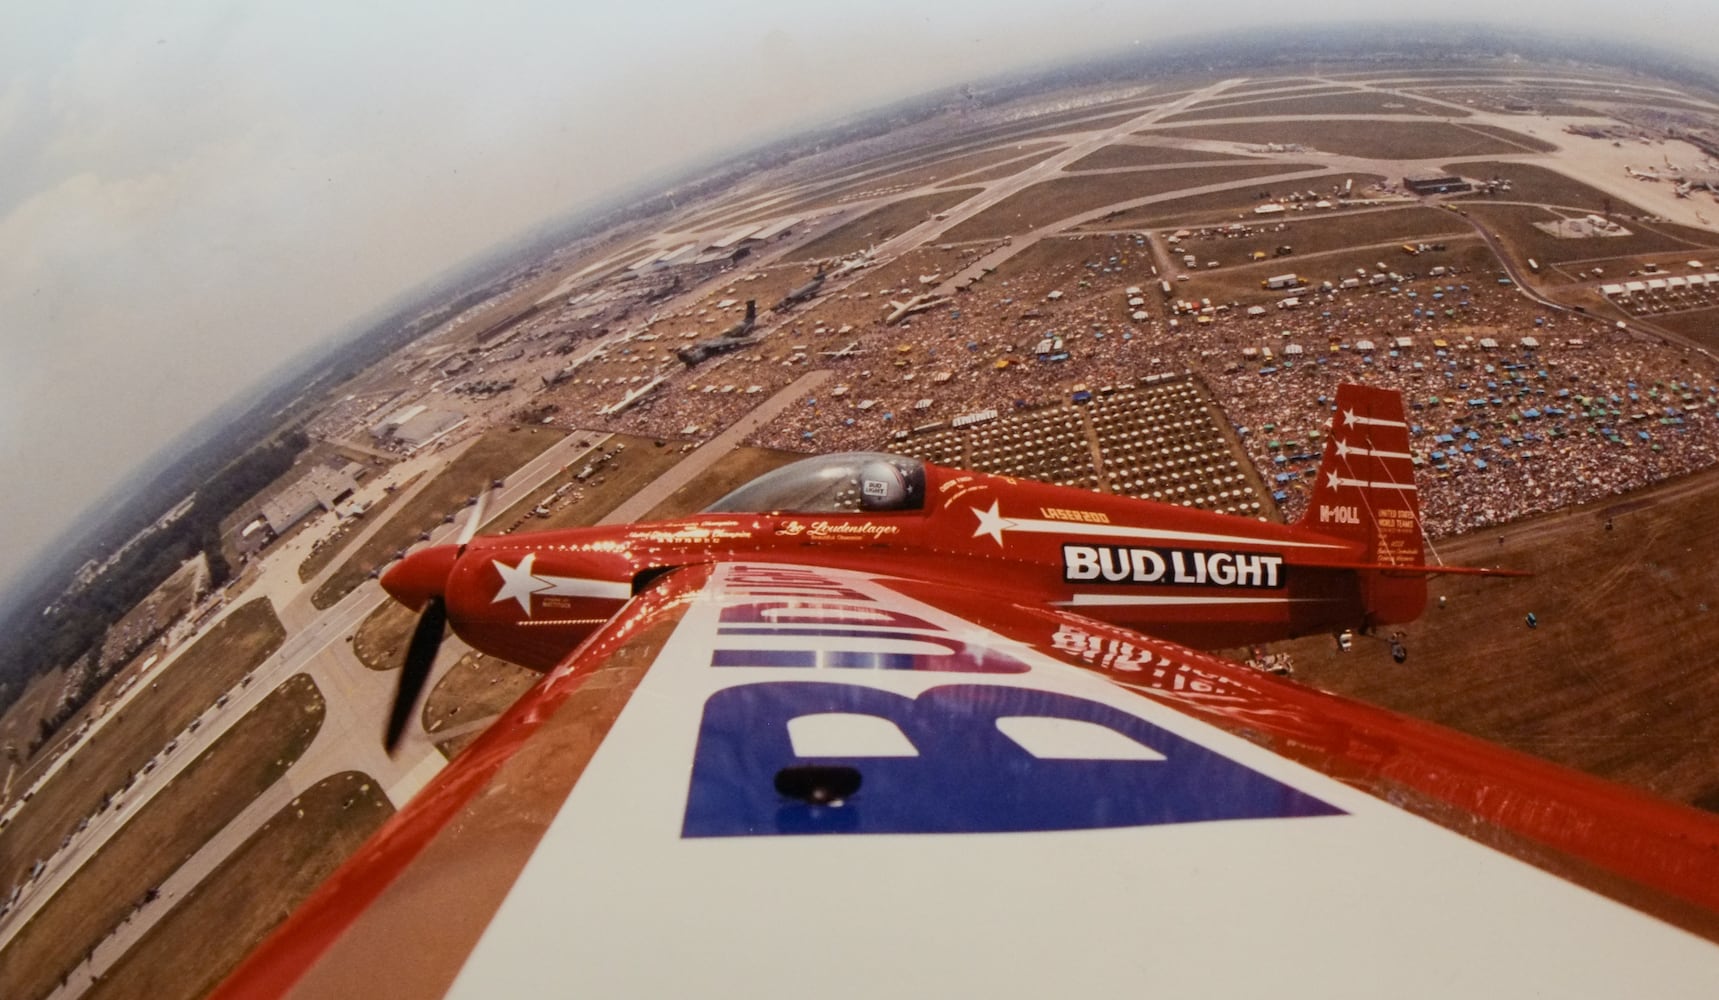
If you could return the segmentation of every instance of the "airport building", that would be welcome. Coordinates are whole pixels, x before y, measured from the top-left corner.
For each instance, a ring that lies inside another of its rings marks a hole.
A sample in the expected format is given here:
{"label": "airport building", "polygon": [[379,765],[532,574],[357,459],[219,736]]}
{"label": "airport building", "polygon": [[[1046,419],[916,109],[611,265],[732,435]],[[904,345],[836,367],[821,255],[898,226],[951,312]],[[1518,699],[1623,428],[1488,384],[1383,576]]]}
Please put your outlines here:
{"label": "airport building", "polygon": [[433,409],[423,404],[415,404],[396,411],[371,428],[372,436],[380,442],[396,444],[410,452],[433,442],[465,422],[466,415],[458,411]]}
{"label": "airport building", "polygon": [[1442,176],[1408,177],[1403,178],[1404,187],[1413,193],[1420,196],[1462,193],[1473,191],[1473,185],[1459,177],[1444,175]]}
{"label": "airport building", "polygon": [[357,477],[364,471],[354,463],[344,462],[338,467],[318,465],[262,505],[260,516],[270,532],[278,536],[318,510],[330,509],[351,496],[358,488]]}

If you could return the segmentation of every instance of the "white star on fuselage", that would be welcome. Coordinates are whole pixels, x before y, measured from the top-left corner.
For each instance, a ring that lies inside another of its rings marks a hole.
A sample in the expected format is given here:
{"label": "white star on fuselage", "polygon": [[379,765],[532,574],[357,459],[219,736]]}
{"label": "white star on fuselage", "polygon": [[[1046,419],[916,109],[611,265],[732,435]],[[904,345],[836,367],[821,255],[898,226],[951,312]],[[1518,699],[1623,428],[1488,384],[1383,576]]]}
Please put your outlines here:
{"label": "white star on fuselage", "polygon": [[498,603],[508,600],[516,600],[526,615],[531,615],[531,596],[535,593],[553,588],[554,584],[537,578],[533,573],[534,552],[524,556],[515,567],[510,567],[497,560],[491,561],[502,578],[502,585],[491,602]]}
{"label": "white star on fuselage", "polygon": [[1015,526],[1013,522],[1001,516],[999,512],[999,504],[995,500],[988,511],[977,508],[970,508],[979,520],[979,524],[972,537],[988,535],[994,539],[1000,547],[1004,545],[1002,535],[1004,530]]}

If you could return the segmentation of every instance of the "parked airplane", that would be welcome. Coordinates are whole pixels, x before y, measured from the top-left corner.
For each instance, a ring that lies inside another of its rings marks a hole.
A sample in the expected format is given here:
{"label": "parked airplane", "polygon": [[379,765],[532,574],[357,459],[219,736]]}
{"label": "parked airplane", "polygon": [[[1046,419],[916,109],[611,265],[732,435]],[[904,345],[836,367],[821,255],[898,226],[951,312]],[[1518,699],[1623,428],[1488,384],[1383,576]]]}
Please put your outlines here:
{"label": "parked airplane", "polygon": [[829,274],[833,277],[839,277],[870,266],[873,262],[874,246],[862,252],[853,255],[841,261],[837,267]]}
{"label": "parked airplane", "polygon": [[823,356],[833,358],[843,358],[851,356],[857,352],[859,347],[859,342],[856,340],[837,350],[825,351],[820,352]]}
{"label": "parked airplane", "polygon": [[894,325],[907,316],[911,314],[928,310],[948,301],[948,296],[936,296],[929,294],[923,294],[902,302],[892,300],[887,304],[891,311],[884,321],[886,325]]}
{"label": "parked airplane", "polygon": [[1419,615],[1429,572],[1488,571],[1425,567],[1407,424],[1399,393],[1342,386],[1308,515],[1285,526],[859,452],[808,459],[763,476],[697,515],[656,523],[480,538],[419,551],[386,573],[384,587],[422,615],[407,656],[388,739],[400,736],[448,623],[471,646],[546,672],[545,677],[389,822],[216,992],[221,998],[385,992],[397,996],[674,995],[1268,995],[1707,995],[1719,972],[1719,818],[1198,652],[1325,629],[1376,628]]}
{"label": "parked airplane", "polygon": [[812,279],[806,283],[794,289],[772,308],[774,312],[784,312],[799,304],[812,298],[817,294],[828,276],[820,265]]}
{"label": "parked airplane", "polygon": [[755,300],[747,300],[745,314],[743,318],[722,332],[720,336],[727,338],[737,338],[746,336],[755,326],[757,318]]}

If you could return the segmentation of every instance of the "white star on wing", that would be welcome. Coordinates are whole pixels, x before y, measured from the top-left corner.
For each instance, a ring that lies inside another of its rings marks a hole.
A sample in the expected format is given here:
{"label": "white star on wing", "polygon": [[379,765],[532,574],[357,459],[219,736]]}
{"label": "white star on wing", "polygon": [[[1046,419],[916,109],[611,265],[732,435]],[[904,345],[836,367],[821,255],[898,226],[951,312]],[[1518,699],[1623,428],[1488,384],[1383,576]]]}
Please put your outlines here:
{"label": "white star on wing", "polygon": [[1004,530],[1015,526],[1013,522],[1001,516],[999,512],[999,504],[995,500],[988,511],[977,508],[970,508],[979,520],[979,524],[972,537],[988,535],[994,539],[1001,548],[1004,544],[1002,535]]}
{"label": "white star on wing", "polygon": [[538,578],[533,574],[534,552],[523,557],[515,567],[510,567],[497,560],[491,561],[502,578],[502,585],[491,602],[498,603],[508,600],[516,600],[527,616],[531,615],[531,596],[535,593],[553,588],[553,584]]}

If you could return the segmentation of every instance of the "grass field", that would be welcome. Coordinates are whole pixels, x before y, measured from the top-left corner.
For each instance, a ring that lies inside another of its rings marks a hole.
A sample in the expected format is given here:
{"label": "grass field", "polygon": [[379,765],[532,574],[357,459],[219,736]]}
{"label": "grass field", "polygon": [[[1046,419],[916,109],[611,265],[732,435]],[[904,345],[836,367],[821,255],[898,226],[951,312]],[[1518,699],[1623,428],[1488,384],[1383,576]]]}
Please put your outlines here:
{"label": "grass field", "polygon": [[259,599],[240,607],[189,648],[169,667],[158,670],[148,687],[68,760],[63,770],[43,786],[0,835],[0,886],[10,886],[26,873],[37,858],[46,858],[83,818],[95,812],[104,797],[125,787],[129,776],[140,769],[193,719],[201,715],[217,698],[270,655],[282,642],[286,634],[267,599]]}
{"label": "grass field", "polygon": [[372,779],[358,772],[344,772],[320,781],[269,821],[132,948],[86,996],[96,1000],[193,1000],[206,994],[395,811]]}
{"label": "grass field", "polygon": [[1450,173],[1482,180],[1497,178],[1508,180],[1513,184],[1510,191],[1490,196],[1477,193],[1457,197],[1462,201],[1514,201],[1575,208],[1588,212],[1604,212],[1609,208],[1614,213],[1626,215],[1640,215],[1642,210],[1627,202],[1616,198],[1549,168],[1530,164],[1479,161],[1446,165],[1443,169]]}
{"label": "grass field", "polygon": [[[1473,235],[1473,228],[1465,220],[1448,211],[1416,205],[1398,208],[1312,215],[1302,213],[1286,219],[1285,229],[1232,238],[1182,239],[1181,252],[1192,253],[1202,260],[1217,259],[1227,265],[1248,262],[1254,252],[1266,253],[1273,274],[1293,269],[1296,257],[1382,243],[1417,242],[1452,235]],[[1295,252],[1284,259],[1273,256],[1276,246],[1291,246]]]}
{"label": "grass field", "polygon": [[1661,255],[1681,255],[1688,251],[1707,253],[1719,243],[1719,236],[1708,234],[1705,242],[1695,243],[1659,231],[1631,220],[1622,223],[1632,234],[1628,236],[1560,239],[1535,228],[1534,222],[1553,221],[1562,216],[1547,210],[1525,206],[1467,203],[1466,212],[1492,229],[1517,260],[1533,259],[1548,265],[1577,261],[1602,263],[1613,276],[1630,268],[1624,261]]}
{"label": "grass field", "polygon": [[1162,145],[1150,145],[1122,142],[1102,147],[1065,168],[1068,173],[1104,169],[1156,166],[1179,163],[1218,161],[1245,161],[1250,158],[1241,155]]}
{"label": "grass field", "polygon": [[1314,190],[1330,193],[1334,197],[1342,191],[1346,182],[1353,181],[1353,190],[1361,191],[1384,180],[1381,175],[1360,173],[1338,173],[1277,183],[1263,183],[1258,187],[1249,186],[1171,199],[1124,211],[1116,216],[1088,224],[1085,228],[1117,229],[1130,227],[1147,228],[1162,225],[1195,225],[1219,221],[1233,221],[1239,212],[1251,223],[1259,220],[1250,212],[1269,196],[1276,196],[1292,189],[1297,191]]}
{"label": "grass field", "polygon": [[1054,146],[1047,149],[1003,162],[988,168],[956,177],[939,186],[947,187],[988,182],[1012,176],[1035,165],[1062,150],[1063,146]]}
{"label": "grass field", "polygon": [[347,538],[361,532],[391,507],[395,501],[416,485],[421,476],[414,476],[390,493],[384,493],[381,498],[374,502],[362,518],[348,518],[329,536],[310,553],[297,570],[300,582],[308,582],[336,559],[344,549]]}
{"label": "grass field", "polygon": [[397,668],[401,665],[406,645],[417,621],[417,614],[391,598],[382,602],[361,624],[355,633],[353,643],[354,655],[369,669],[383,671]]}
{"label": "grass field", "polygon": [[360,584],[370,572],[398,551],[417,541],[421,532],[440,526],[446,513],[458,510],[467,498],[487,488],[493,479],[505,477],[560,440],[565,432],[544,428],[525,430],[510,427],[491,430],[467,449],[389,519],[385,526],[364,542],[312,596],[312,604],[319,609],[331,607]]}
{"label": "grass field", "polygon": [[[1299,252],[1291,257],[1194,273],[1190,282],[1180,285],[1179,297],[1210,298],[1215,302],[1235,302],[1243,305],[1270,304],[1283,297],[1283,292],[1264,289],[1260,284],[1271,276],[1294,271],[1316,286],[1323,281],[1338,283],[1344,278],[1355,276],[1356,269],[1374,270],[1380,261],[1397,270],[1424,273],[1433,266],[1457,267],[1467,272],[1477,268],[1470,251],[1478,251],[1484,263],[1479,267],[1488,272],[1498,269],[1497,261],[1473,232],[1466,235],[1450,235],[1435,237],[1447,250],[1427,252],[1414,259],[1401,254],[1397,237],[1371,245],[1357,241],[1353,247],[1328,247],[1322,252]],[[1354,295],[1362,291],[1358,289],[1344,294]]]}
{"label": "grass field", "polygon": [[1478,125],[1354,120],[1336,120],[1321,122],[1286,121],[1219,124],[1157,128],[1139,133],[1145,136],[1174,136],[1191,139],[1218,140],[1255,144],[1300,144],[1328,153],[1386,160],[1404,160],[1462,156],[1514,154],[1547,151],[1550,147],[1529,138]]}
{"label": "grass field", "polygon": [[[0,717],[0,748],[15,747],[17,759],[23,761],[26,749],[38,734],[40,720],[47,718],[59,704],[63,691],[65,678],[63,668],[57,668],[29,680],[20,696]],[[7,765],[11,764],[12,756],[9,752],[6,756]],[[21,787],[14,787],[14,794],[21,792]]]}
{"label": "grass field", "polygon": [[[1297,680],[1465,731],[1526,752],[1680,801],[1719,811],[1719,742],[1713,739],[1712,721],[1719,716],[1719,672],[1713,671],[1709,652],[1719,641],[1719,579],[1712,571],[1711,554],[1719,544],[1719,474],[1710,472],[1651,490],[1465,537],[1441,546],[1442,558],[1453,564],[1501,565],[1532,570],[1532,578],[1504,581],[1451,576],[1431,582],[1429,609],[1419,623],[1406,627],[1409,661],[1395,666],[1383,642],[1357,641],[1355,653],[1337,654],[1329,637],[1301,639],[1278,647],[1294,652]],[[1528,611],[1539,618],[1536,630],[1524,626]]]}
{"label": "grass field", "polygon": [[962,175],[1035,154],[1046,155],[1060,147],[1056,143],[1039,142],[1011,144],[950,157],[854,183],[850,187],[870,189],[874,188],[901,187],[912,189],[939,183]]}
{"label": "grass field", "polygon": [[706,473],[684,486],[646,514],[645,520],[665,519],[696,513],[740,486],[765,473],[806,457],[801,453],[741,446],[726,456]]}
{"label": "grass field", "polygon": [[426,698],[421,715],[424,730],[434,739],[436,733],[444,729],[496,715],[507,708],[544,675],[538,672],[474,651],[465,654],[443,677]]}
{"label": "grass field", "polygon": [[1060,177],[1033,185],[1011,195],[985,211],[942,234],[942,240],[956,242],[1023,234],[1073,216],[1109,205],[1193,187],[1313,169],[1309,164],[1249,163],[1232,166],[1166,169]]}
{"label": "grass field", "polygon": [[[160,884],[289,768],[312,742],[324,716],[324,699],[308,675],[299,674],[282,684],[141,808],[19,932],[0,953],[0,981],[7,982],[9,997],[33,998],[45,995],[141,903],[147,890]],[[159,899],[152,906],[169,905]]]}
{"label": "grass field", "polygon": [[945,191],[937,191],[892,202],[867,212],[819,236],[791,253],[789,257],[796,261],[809,261],[838,256],[863,250],[912,228],[941,212],[952,208],[979,192],[979,188],[958,188]]}
{"label": "grass field", "polygon": [[1221,101],[1231,97],[1249,94],[1255,94],[1261,91],[1302,92],[1349,92],[1351,88],[1335,86],[1321,80],[1306,78],[1283,77],[1245,81],[1227,88],[1216,99]]}
{"label": "grass field", "polygon": [[1705,346],[1708,350],[1719,352],[1719,307],[1692,311],[1670,315],[1649,317],[1653,324],[1689,338]]}
{"label": "grass field", "polygon": [[1211,119],[1298,115],[1343,116],[1391,114],[1420,114],[1439,117],[1467,117],[1469,112],[1384,93],[1354,92],[1333,92],[1319,93],[1311,91],[1295,95],[1262,95],[1252,100],[1217,102],[1199,105],[1180,114],[1161,119],[1165,124]]}

